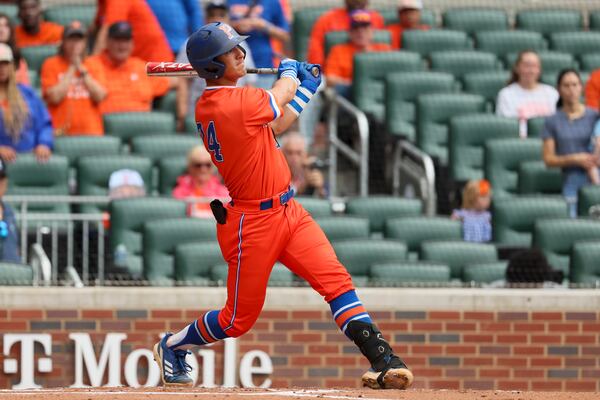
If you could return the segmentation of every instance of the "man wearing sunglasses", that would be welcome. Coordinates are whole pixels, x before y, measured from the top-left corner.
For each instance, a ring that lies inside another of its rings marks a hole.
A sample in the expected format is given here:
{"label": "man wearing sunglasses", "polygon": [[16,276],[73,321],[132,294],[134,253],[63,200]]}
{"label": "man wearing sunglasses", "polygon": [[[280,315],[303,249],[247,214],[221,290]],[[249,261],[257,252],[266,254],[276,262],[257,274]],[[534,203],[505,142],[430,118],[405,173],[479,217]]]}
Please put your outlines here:
{"label": "man wearing sunglasses", "polygon": [[[195,198],[228,198],[229,194],[226,188],[222,183],[213,165],[210,155],[202,144],[191,149],[187,157],[187,169],[186,173],[178,178],[176,186],[173,191],[173,197],[178,199]],[[191,216],[203,218],[212,218],[212,213],[208,201],[189,204],[188,213]]]}

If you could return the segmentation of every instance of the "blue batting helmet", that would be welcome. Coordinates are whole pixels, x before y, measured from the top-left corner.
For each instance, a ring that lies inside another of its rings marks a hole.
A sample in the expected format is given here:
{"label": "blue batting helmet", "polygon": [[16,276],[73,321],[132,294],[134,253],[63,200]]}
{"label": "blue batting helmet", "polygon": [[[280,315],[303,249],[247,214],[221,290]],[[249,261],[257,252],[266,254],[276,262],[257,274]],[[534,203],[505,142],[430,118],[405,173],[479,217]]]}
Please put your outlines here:
{"label": "blue batting helmet", "polygon": [[225,66],[222,62],[216,61],[216,57],[228,52],[237,46],[249,36],[239,35],[232,27],[225,23],[217,22],[205,25],[191,35],[187,41],[186,52],[190,63],[200,77],[207,79],[217,79],[223,76],[225,70]]}

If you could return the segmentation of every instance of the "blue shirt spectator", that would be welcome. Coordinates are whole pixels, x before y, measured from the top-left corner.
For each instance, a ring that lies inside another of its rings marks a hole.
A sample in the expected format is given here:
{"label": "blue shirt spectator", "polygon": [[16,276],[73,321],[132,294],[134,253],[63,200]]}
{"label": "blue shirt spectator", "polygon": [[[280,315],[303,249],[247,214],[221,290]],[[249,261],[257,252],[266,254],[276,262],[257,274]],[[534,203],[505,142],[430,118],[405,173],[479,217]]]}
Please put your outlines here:
{"label": "blue shirt spectator", "polygon": [[0,260],[6,262],[21,263],[21,259],[19,255],[19,235],[14,212],[10,206],[2,201],[2,199],[8,187],[8,180],[6,172],[6,166],[3,160],[0,158]]}
{"label": "blue shirt spectator", "polygon": [[157,18],[168,40],[170,47],[174,53],[177,53],[190,34],[196,31],[204,24],[204,19],[198,0],[147,0],[148,4]]}
{"label": "blue shirt spectator", "polygon": [[252,51],[254,61],[257,67],[273,67],[273,60],[274,54],[271,42],[271,38],[279,39],[285,42],[289,40],[289,25],[286,19],[279,0],[259,0],[250,8],[249,6],[250,0],[228,0],[229,9],[232,25],[240,34],[250,35],[247,41]]}

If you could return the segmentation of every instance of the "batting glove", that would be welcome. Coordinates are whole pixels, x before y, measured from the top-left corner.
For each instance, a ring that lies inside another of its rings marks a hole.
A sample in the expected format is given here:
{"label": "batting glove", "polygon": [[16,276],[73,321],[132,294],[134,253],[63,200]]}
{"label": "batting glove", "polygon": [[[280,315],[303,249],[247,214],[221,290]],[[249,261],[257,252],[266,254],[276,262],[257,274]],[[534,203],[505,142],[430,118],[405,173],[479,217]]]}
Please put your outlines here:
{"label": "batting glove", "polygon": [[280,64],[278,68],[278,79],[286,77],[293,79],[298,82],[298,74],[299,62],[293,59],[286,58],[286,59],[281,60]]}
{"label": "batting glove", "polygon": [[321,66],[318,64],[311,64],[302,62],[299,66],[298,71],[298,78],[301,82],[301,86],[309,90],[312,94],[316,93],[317,89],[321,83],[322,76],[321,71]]}

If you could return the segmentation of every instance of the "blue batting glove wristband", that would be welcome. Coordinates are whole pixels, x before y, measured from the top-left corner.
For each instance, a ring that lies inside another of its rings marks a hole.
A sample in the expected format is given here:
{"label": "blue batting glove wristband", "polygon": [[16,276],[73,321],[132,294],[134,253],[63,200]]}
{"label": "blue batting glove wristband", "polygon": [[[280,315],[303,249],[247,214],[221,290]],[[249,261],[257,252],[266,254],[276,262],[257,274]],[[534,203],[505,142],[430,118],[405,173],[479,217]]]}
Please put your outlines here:
{"label": "blue batting glove wristband", "polygon": [[278,68],[278,78],[287,77],[298,78],[298,69],[299,63],[295,60],[287,58],[281,61]]}
{"label": "blue batting glove wristband", "polygon": [[298,88],[293,99],[286,106],[298,117],[313,96],[318,86],[314,87],[314,92],[312,89],[305,86],[305,82],[303,82]]}

